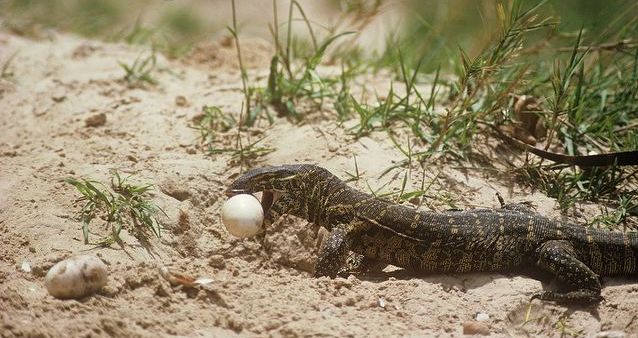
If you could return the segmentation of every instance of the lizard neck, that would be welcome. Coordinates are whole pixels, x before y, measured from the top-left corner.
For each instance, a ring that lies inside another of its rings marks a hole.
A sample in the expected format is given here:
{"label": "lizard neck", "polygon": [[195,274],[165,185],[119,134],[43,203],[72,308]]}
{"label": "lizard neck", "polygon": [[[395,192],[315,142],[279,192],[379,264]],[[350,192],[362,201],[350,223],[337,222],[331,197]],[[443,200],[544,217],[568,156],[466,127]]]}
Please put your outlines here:
{"label": "lizard neck", "polygon": [[359,200],[366,199],[370,196],[360,192],[350,187],[328,171],[322,168],[318,168],[307,175],[302,176],[293,189],[289,190],[298,202],[289,212],[294,215],[331,230],[336,224],[349,222],[354,218],[353,207]]}

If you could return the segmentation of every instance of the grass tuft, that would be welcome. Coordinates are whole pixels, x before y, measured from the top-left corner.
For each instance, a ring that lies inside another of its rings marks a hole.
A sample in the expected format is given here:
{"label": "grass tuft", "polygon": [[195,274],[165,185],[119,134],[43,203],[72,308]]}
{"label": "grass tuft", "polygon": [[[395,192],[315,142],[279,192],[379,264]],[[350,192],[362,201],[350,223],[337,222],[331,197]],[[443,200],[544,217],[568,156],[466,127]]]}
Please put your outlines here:
{"label": "grass tuft", "polygon": [[11,68],[11,64],[18,54],[18,50],[17,52],[12,53],[4,62],[0,68],[0,79],[10,79],[14,77],[15,73],[9,68]]}
{"label": "grass tuft", "polygon": [[198,130],[200,135],[200,143],[205,146],[212,144],[216,140],[219,133],[228,131],[237,125],[237,122],[233,115],[225,113],[218,107],[214,106],[204,106],[202,110],[204,114],[195,119],[194,124],[191,128]]}
{"label": "grass tuft", "polygon": [[[205,148],[208,155],[213,155],[226,154],[230,156],[231,162],[237,163],[241,166],[249,166],[257,159],[275,150],[274,149],[258,145],[264,139],[262,138],[252,141],[242,136],[242,125],[230,114],[223,112],[219,107],[211,106],[203,106],[203,115],[195,119],[194,123],[191,127],[199,131],[199,140],[201,145]],[[228,136],[228,132],[234,128],[238,129],[232,145],[220,146],[219,143],[221,135]],[[240,113],[240,121],[242,120]]]}
{"label": "grass tuft", "polygon": [[[271,59],[270,71],[266,87],[254,87],[250,85],[247,73],[243,64],[238,36],[234,1],[232,2],[233,16],[233,24],[228,29],[235,41],[240,69],[244,96],[245,109],[242,125],[252,127],[260,119],[265,117],[271,125],[274,121],[274,116],[269,112],[272,108],[278,116],[287,118],[297,122],[301,121],[308,110],[315,111],[320,111],[325,100],[334,101],[338,111],[346,116],[350,113],[347,101],[347,79],[353,76],[353,67],[343,67],[340,76],[323,76],[316,69],[328,54],[328,49],[335,44],[337,40],[355,32],[346,32],[329,35],[321,41],[301,5],[297,1],[293,0],[289,6],[287,23],[285,25],[285,38],[282,42],[280,35],[280,27],[276,5],[273,0],[274,23],[270,28],[275,47],[275,54]],[[307,29],[310,41],[297,38],[292,33],[292,25],[297,20],[293,16],[295,12],[301,15],[301,19]]]}
{"label": "grass tuft", "polygon": [[[111,171],[111,177],[110,188],[101,182],[85,179],[65,178],[65,182],[74,186],[82,196],[77,200],[84,203],[78,217],[83,224],[82,228],[85,244],[107,246],[120,240],[119,234],[125,226],[131,225],[130,230],[137,237],[143,236],[143,230],[148,229],[159,238],[161,234],[161,225],[155,216],[159,212],[166,215],[163,210],[154,204],[144,196],[153,186],[149,184],[135,185],[128,182],[130,177],[122,178],[117,171]],[[89,242],[90,224],[96,217],[106,221],[106,226],[111,228],[111,234],[95,242]]]}
{"label": "grass tuft", "polygon": [[147,84],[150,85],[157,85],[158,82],[152,75],[156,68],[156,63],[157,59],[155,50],[153,48],[150,54],[145,57],[141,54],[130,64],[126,64],[122,62],[118,62],[121,67],[125,72],[124,78],[130,88],[135,88],[142,87]]}

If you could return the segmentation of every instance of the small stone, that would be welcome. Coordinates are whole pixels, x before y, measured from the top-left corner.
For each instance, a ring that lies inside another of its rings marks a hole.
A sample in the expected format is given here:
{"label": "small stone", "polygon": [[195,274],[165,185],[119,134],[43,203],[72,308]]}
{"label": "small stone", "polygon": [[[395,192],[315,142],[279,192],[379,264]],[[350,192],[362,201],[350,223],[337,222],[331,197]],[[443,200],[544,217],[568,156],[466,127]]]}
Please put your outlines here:
{"label": "small stone", "polygon": [[230,36],[225,36],[221,38],[220,41],[221,46],[226,47],[231,47],[233,42],[233,38]]}
{"label": "small stone", "polygon": [[490,318],[489,314],[485,313],[478,313],[477,312],[475,320],[480,322],[489,320]]}
{"label": "small stone", "polygon": [[180,107],[186,107],[189,105],[188,101],[185,96],[179,95],[175,97],[175,105],[179,106]]}
{"label": "small stone", "polygon": [[85,123],[86,127],[98,127],[104,125],[106,122],[106,115],[103,113],[98,113],[100,114],[93,115],[89,117],[85,120]]}
{"label": "small stone", "polygon": [[480,322],[474,321],[467,321],[463,323],[463,334],[466,335],[474,335],[478,334],[483,335],[489,335],[490,333],[489,327],[485,324]]}
{"label": "small stone", "polygon": [[220,268],[220,269],[225,267],[225,260],[223,256],[221,255],[213,255],[211,256],[210,256],[208,261],[208,265],[215,268]]}
{"label": "small stone", "polygon": [[612,330],[608,331],[602,331],[598,333],[593,337],[597,338],[624,338],[626,335],[626,333],[622,331],[615,330]]}
{"label": "small stone", "polygon": [[85,58],[89,56],[98,49],[96,46],[88,44],[89,43],[84,43],[73,50],[72,54],[72,58],[76,59],[79,58]]}
{"label": "small stone", "polygon": [[51,109],[51,105],[53,105],[49,102],[50,103],[44,103],[41,105],[36,105],[33,109],[33,115],[39,117],[45,115]]}
{"label": "small stone", "polygon": [[66,95],[65,91],[61,89],[57,89],[59,90],[55,90],[51,97],[51,98],[54,102],[59,103],[65,100],[67,96]]}
{"label": "small stone", "polygon": [[23,261],[21,265],[21,269],[23,272],[30,273],[32,271],[30,263],[27,261]]}
{"label": "small stone", "polygon": [[171,292],[171,289],[169,288],[164,284],[160,283],[161,284],[158,284],[155,291],[155,295],[159,296],[160,297],[169,297]]}

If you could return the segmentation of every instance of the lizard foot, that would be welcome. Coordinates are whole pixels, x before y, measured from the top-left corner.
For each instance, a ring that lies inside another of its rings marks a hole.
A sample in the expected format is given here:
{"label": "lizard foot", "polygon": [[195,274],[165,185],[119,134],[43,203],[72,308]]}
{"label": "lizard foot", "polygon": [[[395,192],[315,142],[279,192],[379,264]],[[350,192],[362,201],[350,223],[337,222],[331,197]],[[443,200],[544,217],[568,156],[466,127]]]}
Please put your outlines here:
{"label": "lizard foot", "polygon": [[373,273],[380,273],[389,264],[373,259],[369,258],[364,255],[353,252],[350,252],[344,264],[340,269],[337,275],[346,279],[350,274],[359,275],[372,272]]}

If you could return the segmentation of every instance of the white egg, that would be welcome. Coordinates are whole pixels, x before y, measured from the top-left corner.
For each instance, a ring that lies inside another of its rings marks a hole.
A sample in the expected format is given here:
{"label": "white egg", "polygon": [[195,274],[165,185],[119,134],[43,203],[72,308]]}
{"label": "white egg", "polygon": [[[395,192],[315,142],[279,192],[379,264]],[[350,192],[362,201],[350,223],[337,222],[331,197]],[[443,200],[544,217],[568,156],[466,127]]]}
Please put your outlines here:
{"label": "white egg", "polygon": [[240,194],[232,197],[225,202],[222,209],[222,221],[228,231],[234,236],[242,238],[251,237],[257,234],[261,229],[263,221],[264,215],[262,207],[260,203],[253,195],[247,194]]}
{"label": "white egg", "polygon": [[104,286],[107,281],[107,267],[100,259],[94,256],[86,255],[79,255],[62,260],[53,266],[48,272],[45,278],[45,285],[50,294],[55,297],[61,299],[80,298],[92,294]]}

